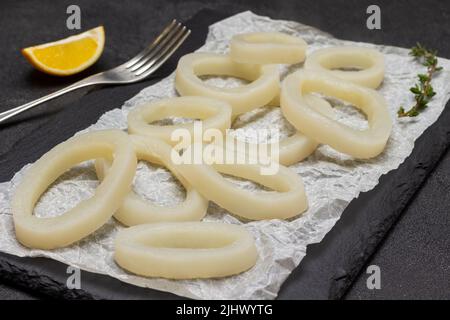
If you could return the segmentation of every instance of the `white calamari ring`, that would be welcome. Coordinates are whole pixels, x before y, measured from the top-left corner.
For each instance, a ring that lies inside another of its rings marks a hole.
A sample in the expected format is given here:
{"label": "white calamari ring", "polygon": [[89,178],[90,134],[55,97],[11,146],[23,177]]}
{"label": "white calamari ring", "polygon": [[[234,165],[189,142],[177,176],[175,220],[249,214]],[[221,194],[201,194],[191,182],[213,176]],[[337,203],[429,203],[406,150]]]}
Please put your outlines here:
{"label": "white calamari ring", "polygon": [[[272,160],[277,161],[286,167],[301,161],[310,155],[315,151],[319,144],[316,140],[309,138],[300,132],[298,131],[290,136],[279,141],[279,151],[277,156],[272,155],[272,150],[276,149],[273,143],[261,147],[262,143],[255,147],[255,143],[240,141],[245,144],[245,150],[258,150],[262,148],[271,152],[271,156]],[[311,94],[304,96],[309,105],[317,111],[328,117],[334,118],[335,113],[329,102],[321,98]],[[235,136],[228,134],[227,138],[238,140]]]}
{"label": "white calamari ring", "polygon": [[[127,134],[118,130],[106,130],[78,135],[56,146],[36,161],[26,173],[16,190],[11,204],[17,239],[24,245],[31,248],[50,249],[68,246],[94,232],[106,223],[121,204],[124,198],[130,190],[137,162],[133,148]],[[60,175],[73,166],[84,161],[103,157],[113,158],[111,167],[108,173],[100,184],[91,198],[82,201],[75,207],[62,215],[49,218],[40,218],[33,215],[33,209],[40,197],[46,190]]]}
{"label": "white calamari ring", "polygon": [[[228,102],[233,107],[233,115],[237,115],[265,105],[275,97],[279,92],[279,71],[277,65],[262,65],[240,64],[233,61],[228,55],[224,55],[207,53],[192,53],[182,57],[178,63],[176,74],[175,86],[179,94],[183,96],[188,95],[209,97],[214,98]],[[251,83],[237,87],[229,88],[224,88],[216,87],[205,83],[198,77],[203,75],[232,76],[251,81]]]}
{"label": "white calamari ring", "polygon": [[[224,161],[214,158],[218,153],[211,154],[203,152],[202,163],[196,163],[191,160],[195,150],[203,150],[199,144],[193,144],[184,151],[181,162],[176,167],[183,176],[206,198],[214,202],[223,208],[236,215],[251,220],[276,219],[287,219],[303,213],[308,207],[307,200],[302,180],[294,171],[277,163],[277,171],[272,174],[261,174],[263,166],[259,164],[245,163],[228,164]],[[242,189],[224,178],[219,172],[233,176],[254,181],[277,192],[253,192]]]}
{"label": "white calamari ring", "polygon": [[[302,70],[289,75],[283,83],[281,95],[281,109],[287,120],[299,130],[308,136],[339,151],[350,155],[356,158],[371,158],[376,156],[384,150],[392,128],[392,121],[384,98],[374,90],[318,72],[304,71]],[[311,92],[317,92],[349,102],[366,114],[368,121],[368,129],[360,130],[351,128],[319,113],[310,107],[305,99],[304,95]]]}
{"label": "white calamari ring", "polygon": [[202,222],[177,222],[175,223],[160,223],[135,226],[120,231],[116,238],[114,258],[118,265],[131,272],[142,276],[178,279],[219,278],[241,273],[253,267],[257,261],[258,255],[253,238],[249,232],[243,227],[236,225],[222,223]]}
{"label": "white calamari ring", "polygon": [[273,32],[257,32],[255,33],[251,33],[239,34],[232,37],[230,44],[230,57],[236,62],[241,63],[264,64],[292,64],[299,63],[305,60],[305,55],[307,44],[303,39],[283,33]]}
{"label": "white calamari ring", "polygon": [[[162,165],[169,169],[175,177],[179,180],[186,190],[186,198],[183,203],[175,206],[165,207],[153,204],[140,198],[133,190],[125,197],[121,206],[114,215],[115,218],[125,225],[130,226],[141,224],[160,222],[165,222],[194,221],[201,220],[206,214],[208,205],[208,201],[199,194],[176,170],[171,159],[171,147],[163,141],[155,138],[132,135],[131,138],[138,160],[144,160],[153,163]],[[106,159],[98,159],[95,163],[97,174],[101,180],[105,172],[109,172],[110,162]]]}
{"label": "white calamari ring", "polygon": [[186,96],[182,97],[170,98],[148,103],[130,111],[128,115],[128,130],[131,134],[135,134],[159,138],[172,145],[178,141],[172,140],[172,134],[175,130],[182,129],[188,130],[191,136],[194,137],[194,123],[189,123],[174,125],[168,125],[162,126],[148,124],[154,121],[163,119],[172,116],[185,117],[202,120],[202,130],[206,130],[212,128],[217,129],[223,132],[230,127],[232,110],[229,104],[220,100],[198,96]]}
{"label": "white calamari ring", "polygon": [[[305,68],[306,70],[327,72],[336,77],[367,87],[375,89],[381,84],[384,78],[384,73],[385,67],[383,54],[373,49],[361,47],[347,46],[337,46],[318,50],[309,55],[305,62]],[[334,70],[341,68],[357,68],[361,70],[354,71]]]}

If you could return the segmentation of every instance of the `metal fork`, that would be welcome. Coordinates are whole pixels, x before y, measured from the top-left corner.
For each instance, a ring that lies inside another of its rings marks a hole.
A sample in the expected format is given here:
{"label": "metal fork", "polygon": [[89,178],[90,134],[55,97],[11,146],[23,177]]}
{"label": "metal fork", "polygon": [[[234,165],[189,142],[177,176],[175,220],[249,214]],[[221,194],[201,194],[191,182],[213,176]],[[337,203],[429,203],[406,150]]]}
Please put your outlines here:
{"label": "metal fork", "polygon": [[25,104],[0,113],[0,124],[6,120],[40,104],[69,92],[83,87],[100,84],[123,84],[137,82],[147,77],[156,71],[177,49],[186,39],[191,31],[174,19],[151,44],[130,60],[112,69],[92,75],[71,85],[60,90],[35,100]]}

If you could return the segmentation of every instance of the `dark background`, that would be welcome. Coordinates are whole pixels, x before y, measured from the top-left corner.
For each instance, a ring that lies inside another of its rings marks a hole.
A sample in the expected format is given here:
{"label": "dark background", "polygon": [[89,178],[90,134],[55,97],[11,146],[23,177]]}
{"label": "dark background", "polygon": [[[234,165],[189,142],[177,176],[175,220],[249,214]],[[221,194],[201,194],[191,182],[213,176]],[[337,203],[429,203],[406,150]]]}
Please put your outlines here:
{"label": "dark background", "polygon": [[[324,30],[339,38],[405,47],[410,47],[418,41],[439,51],[440,56],[450,58],[450,4],[446,1],[324,1],[317,0],[267,1],[53,1],[1,1],[0,6],[0,55],[2,62],[0,69],[0,111],[19,105],[51,92],[91,73],[112,67],[130,58],[158,33],[162,26],[173,18],[185,20],[204,8],[215,9],[223,13],[232,14],[247,10],[273,18],[295,20]],[[450,298],[450,257],[449,253],[450,213],[450,155],[448,151],[367,264],[376,264],[381,268],[382,290],[367,290],[365,268],[347,293],[346,298],[355,299]],[[6,181],[25,164],[34,161],[43,153],[38,150],[48,149],[92,123],[107,110],[118,107],[149,83],[143,83],[129,87],[104,88],[101,97],[98,90],[78,93],[57,102],[48,104],[24,116],[25,122],[13,122],[0,128],[0,181]],[[100,61],[92,68],[78,76],[60,79],[44,75],[32,69],[20,54],[20,49],[28,46],[53,40],[78,32],[65,29],[66,9],[71,3],[81,6],[82,31],[103,24],[106,30],[106,46]],[[381,6],[382,30],[368,30],[365,26],[367,16],[366,9],[371,3]],[[0,298],[9,299],[40,297],[34,293],[15,289],[13,283],[0,284]],[[75,101],[88,93],[96,109],[87,111],[70,109],[71,99]],[[22,154],[21,158],[11,162],[11,150]],[[104,99],[104,90],[114,92],[110,99]]]}

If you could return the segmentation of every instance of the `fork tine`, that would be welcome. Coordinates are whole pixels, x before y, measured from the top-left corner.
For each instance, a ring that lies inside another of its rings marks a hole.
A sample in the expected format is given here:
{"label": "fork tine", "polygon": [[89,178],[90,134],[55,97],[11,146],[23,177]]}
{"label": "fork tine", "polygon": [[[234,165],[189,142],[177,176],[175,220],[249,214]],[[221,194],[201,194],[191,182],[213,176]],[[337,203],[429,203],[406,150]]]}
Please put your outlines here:
{"label": "fork tine", "polygon": [[170,43],[157,57],[140,68],[135,72],[136,75],[142,77],[146,77],[152,73],[162,65],[179,47],[186,39],[189,35],[191,31],[185,27],[183,27],[182,32],[179,36]]}
{"label": "fork tine", "polygon": [[128,68],[132,66],[137,62],[144,56],[146,55],[154,49],[173,29],[177,24],[177,20],[173,19],[171,23],[164,28],[164,29],[150,45],[148,46],[134,57],[125,63],[125,67]]}
{"label": "fork tine", "polygon": [[138,61],[133,65],[129,68],[128,67],[129,71],[134,71],[138,69],[145,64],[155,56],[159,54],[159,52],[165,48],[167,44],[171,42],[173,38],[178,36],[179,32],[182,31],[183,26],[179,23],[177,23],[176,27],[171,30],[170,31],[162,41],[161,41],[148,52],[148,53],[141,57],[139,61]]}

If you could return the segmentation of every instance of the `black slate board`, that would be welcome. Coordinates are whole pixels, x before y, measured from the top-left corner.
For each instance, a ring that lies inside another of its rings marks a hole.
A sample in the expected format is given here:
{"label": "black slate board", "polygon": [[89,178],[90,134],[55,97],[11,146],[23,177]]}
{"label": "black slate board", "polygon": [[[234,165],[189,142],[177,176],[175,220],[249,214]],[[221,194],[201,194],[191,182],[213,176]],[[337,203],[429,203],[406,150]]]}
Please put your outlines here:
{"label": "black slate board", "polygon": [[[447,108],[436,123],[426,131],[418,141],[412,154],[399,169],[392,172],[382,178],[379,185],[373,190],[360,196],[352,202],[336,225],[321,243],[309,246],[307,256],[282,287],[279,298],[337,298],[341,297],[373,250],[395,221],[405,206],[448,146],[450,133],[448,127],[450,116]],[[124,87],[108,88],[93,91],[74,102],[65,97],[58,101],[66,107],[58,112],[43,117],[37,111],[31,121],[10,126],[23,126],[26,134],[35,133],[42,138],[58,126],[58,135],[49,135],[44,139],[10,139],[18,143],[13,146],[2,145],[0,149],[1,176],[10,175],[25,163],[33,161],[52,146],[93,122],[105,111],[117,107],[116,99],[121,96],[132,96],[139,90],[166,75],[172,70],[178,57],[174,57],[155,79],[139,84]],[[172,294],[131,286],[109,277],[86,272],[82,273],[83,290],[68,290],[65,283],[67,277],[65,265],[45,258],[20,258],[0,253],[0,277],[4,280],[57,298],[151,298],[176,298]],[[202,44],[209,24],[222,18],[226,15],[211,11],[202,11],[188,23],[196,34],[179,51],[178,56],[191,51]],[[31,74],[31,83],[35,80],[42,75]],[[26,156],[18,162],[12,161],[22,154]],[[0,133],[8,135],[8,128]],[[78,111],[81,106],[86,112]],[[67,124],[67,118],[73,120]],[[13,149],[14,153],[7,153]]]}

